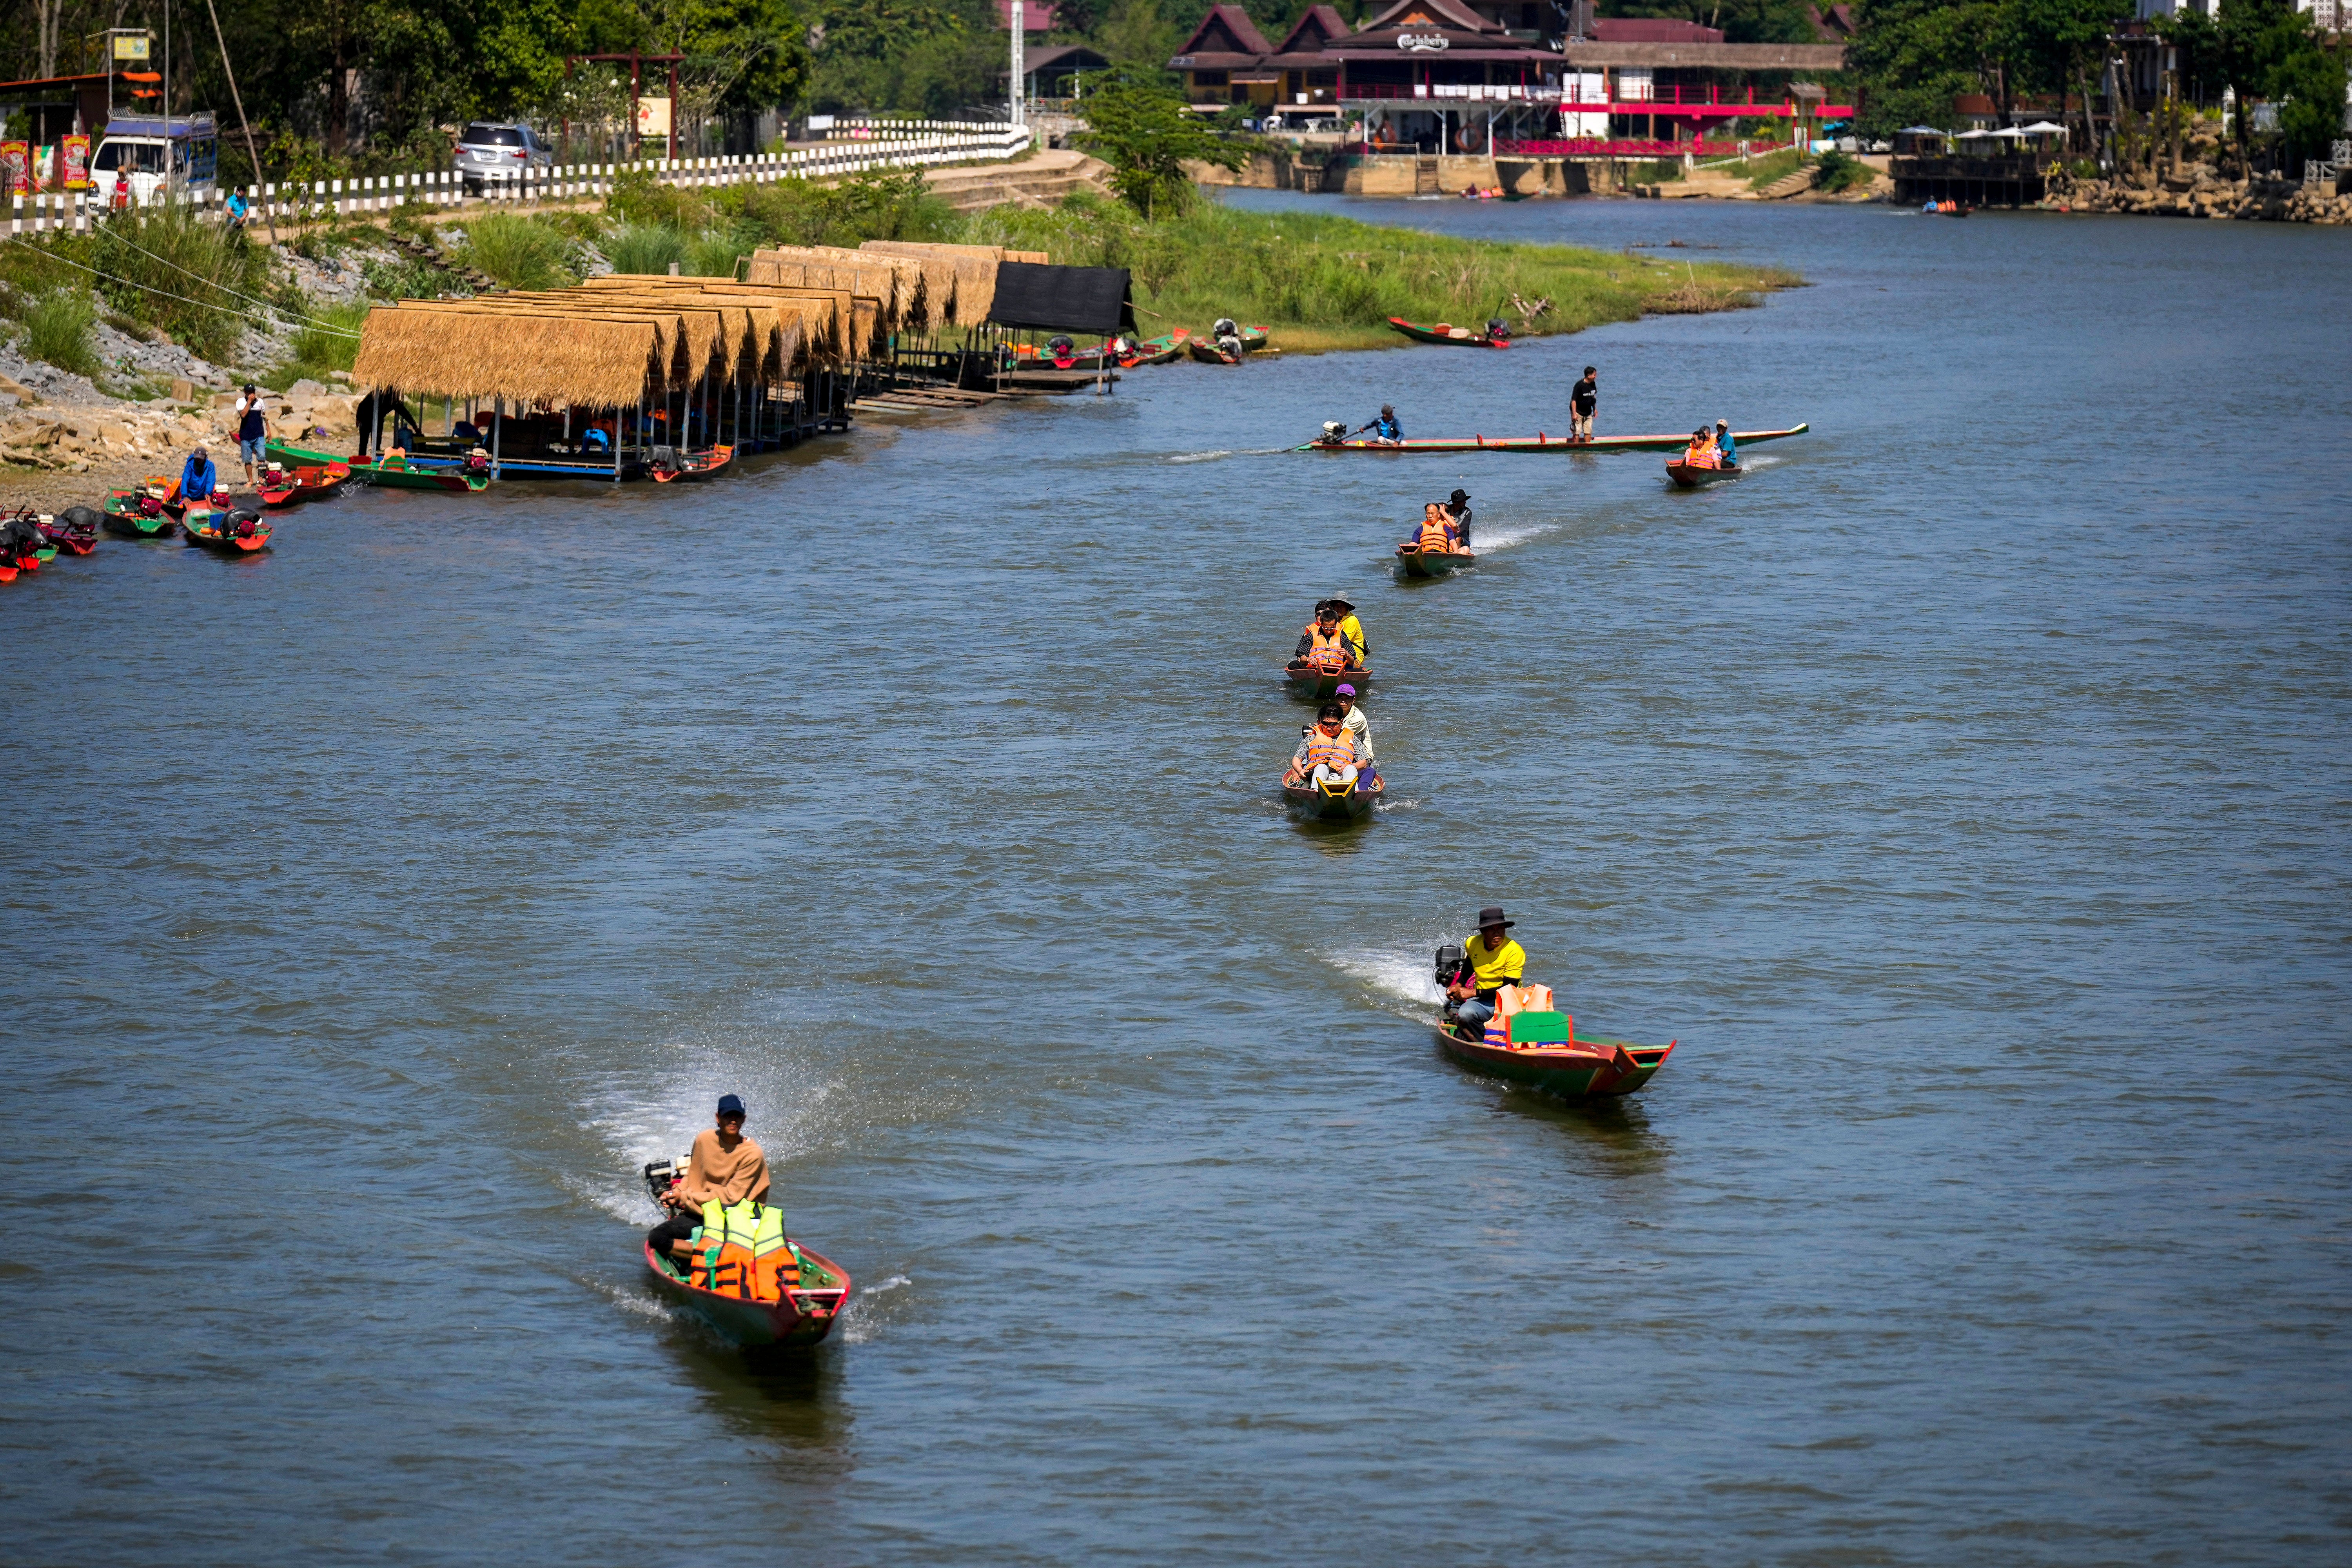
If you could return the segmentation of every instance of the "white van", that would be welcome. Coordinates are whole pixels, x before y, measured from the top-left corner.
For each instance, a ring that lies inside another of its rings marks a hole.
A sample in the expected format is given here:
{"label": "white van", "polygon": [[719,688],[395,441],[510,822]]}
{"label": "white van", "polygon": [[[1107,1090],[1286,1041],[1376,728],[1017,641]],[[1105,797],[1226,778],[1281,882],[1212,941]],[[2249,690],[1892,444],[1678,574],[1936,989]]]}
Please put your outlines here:
{"label": "white van", "polygon": [[174,190],[211,191],[216,182],[217,132],[213,113],[197,112],[181,116],[116,115],[110,121],[91,164],[92,195],[110,206],[116,204],[117,189],[128,185],[127,203],[144,205],[155,201],[168,176]]}

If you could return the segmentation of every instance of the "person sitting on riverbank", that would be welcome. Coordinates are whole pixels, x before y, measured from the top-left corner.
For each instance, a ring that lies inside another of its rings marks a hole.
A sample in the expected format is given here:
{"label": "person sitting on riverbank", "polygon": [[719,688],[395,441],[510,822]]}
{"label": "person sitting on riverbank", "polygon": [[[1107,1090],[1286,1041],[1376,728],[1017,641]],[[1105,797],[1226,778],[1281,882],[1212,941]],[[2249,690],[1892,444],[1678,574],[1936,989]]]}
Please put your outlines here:
{"label": "person sitting on riverbank", "polygon": [[1361,667],[1360,648],[1339,628],[1339,613],[1328,600],[1318,605],[1316,621],[1306,626],[1296,647],[1293,668],[1310,665],[1328,671]]}
{"label": "person sitting on riverbank", "polygon": [[648,1231],[647,1242],[656,1256],[667,1256],[684,1263],[692,1256],[691,1235],[702,1223],[704,1204],[717,1202],[724,1208],[767,1196],[772,1185],[761,1146],[741,1133],[747,1114],[741,1099],[730,1092],[718,1100],[714,1128],[698,1132],[692,1146],[687,1173],[661,1200],[671,1215]]}

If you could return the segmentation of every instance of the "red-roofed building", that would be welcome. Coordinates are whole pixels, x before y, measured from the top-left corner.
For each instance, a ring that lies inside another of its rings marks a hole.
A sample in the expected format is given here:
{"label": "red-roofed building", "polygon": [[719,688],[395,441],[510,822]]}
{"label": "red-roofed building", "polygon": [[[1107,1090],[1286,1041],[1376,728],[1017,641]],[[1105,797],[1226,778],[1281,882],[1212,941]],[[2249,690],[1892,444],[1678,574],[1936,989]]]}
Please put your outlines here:
{"label": "red-roofed building", "polygon": [[[1023,31],[1024,35],[1051,31],[1056,23],[1053,0],[1024,0]],[[1012,0],[994,0],[997,24],[1000,28],[1010,31]]]}

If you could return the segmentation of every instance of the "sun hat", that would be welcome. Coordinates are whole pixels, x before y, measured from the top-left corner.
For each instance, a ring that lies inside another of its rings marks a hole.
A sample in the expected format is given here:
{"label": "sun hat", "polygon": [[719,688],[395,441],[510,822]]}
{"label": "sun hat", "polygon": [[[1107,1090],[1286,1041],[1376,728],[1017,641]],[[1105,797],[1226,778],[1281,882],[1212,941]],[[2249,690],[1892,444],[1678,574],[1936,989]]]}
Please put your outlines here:
{"label": "sun hat", "polygon": [[1498,926],[1506,928],[1513,926],[1517,923],[1504,918],[1505,911],[1501,906],[1487,906],[1479,911],[1477,919],[1478,927],[1482,930]]}

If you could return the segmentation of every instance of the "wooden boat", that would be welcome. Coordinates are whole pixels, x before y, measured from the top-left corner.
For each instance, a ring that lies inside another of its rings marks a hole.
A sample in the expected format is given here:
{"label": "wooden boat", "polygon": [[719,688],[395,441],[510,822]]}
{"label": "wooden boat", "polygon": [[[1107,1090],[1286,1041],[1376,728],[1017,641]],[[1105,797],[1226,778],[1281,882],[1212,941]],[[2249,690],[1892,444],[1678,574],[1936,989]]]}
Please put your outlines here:
{"label": "wooden boat", "polygon": [[142,480],[142,489],[158,496],[164,511],[176,519],[186,510],[187,499],[182,495],[179,479],[173,477],[152,475]]}
{"label": "wooden boat", "polygon": [[[1408,438],[1400,443],[1378,444],[1356,437],[1332,443],[1318,439],[1291,448],[1294,452],[1370,453],[1402,455],[1485,451],[1520,454],[1565,455],[1644,450],[1682,451],[1691,444],[1688,431],[1675,434],[1595,437],[1581,441],[1538,433],[1530,437],[1437,437]],[[1808,432],[1809,425],[1801,424],[1785,429],[1733,432],[1735,440],[1740,446],[1790,437]]]}
{"label": "wooden boat", "polygon": [[348,479],[382,488],[473,492],[485,490],[492,477],[486,472],[470,473],[458,467],[412,466],[404,457],[371,458],[360,453],[341,458],[333,453],[291,446],[273,438],[265,445],[265,455],[290,468],[341,466],[347,469]]}
{"label": "wooden boat", "polygon": [[1344,683],[1353,686],[1360,696],[1368,691],[1372,680],[1367,665],[1336,669],[1313,665],[1301,660],[1294,660],[1284,668],[1292,696],[1308,700],[1322,700],[1336,695],[1338,686]]}
{"label": "wooden boat", "polygon": [[1118,364],[1122,369],[1168,363],[1183,356],[1191,335],[1188,329],[1179,328],[1160,336],[1139,341],[1130,353],[1118,358]]}
{"label": "wooden boat", "polygon": [[[1466,1039],[1440,1023],[1435,1027],[1442,1050],[1459,1063],[1486,1074],[1569,1099],[1629,1094],[1642,1088],[1657,1073],[1678,1042],[1659,1047],[1611,1039],[1576,1040],[1571,1019],[1557,1012],[1517,1015],[1510,1020],[1515,1037],[1512,1045],[1488,1045],[1483,1038]],[[1522,1044],[1516,1039],[1520,1018],[1540,1021],[1559,1020],[1565,1027],[1550,1027],[1538,1021],[1528,1032],[1538,1037]]]}
{"label": "wooden boat", "polygon": [[320,466],[306,466],[282,471],[282,481],[275,484],[266,479],[258,494],[265,506],[275,509],[332,497],[352,476],[349,465],[340,461]]}
{"label": "wooden boat", "polygon": [[1738,478],[1745,470],[1737,465],[1700,465],[1672,458],[1664,464],[1667,476],[1678,489],[1694,489],[1721,481]]}
{"label": "wooden boat", "polygon": [[[1211,336],[1192,336],[1185,345],[1192,358],[1202,363],[1214,364],[1236,364],[1242,362],[1241,358],[1228,356]],[[1253,354],[1270,353],[1268,331],[1263,328],[1241,327],[1238,333],[1244,358]]]}
{"label": "wooden boat", "polygon": [[728,445],[681,454],[677,468],[652,467],[649,471],[656,482],[667,483],[682,480],[698,481],[719,474],[731,465],[737,449]]}
{"label": "wooden boat", "polygon": [[35,521],[44,542],[62,552],[78,556],[88,555],[94,551],[98,535],[97,526],[87,508],[70,508],[68,513],[47,518],[36,518]]}
{"label": "wooden boat", "polygon": [[1507,350],[1512,344],[1508,337],[1488,337],[1484,331],[1442,323],[1430,327],[1422,327],[1400,318],[1389,318],[1389,325],[1413,341],[1444,345]]}
{"label": "wooden boat", "polygon": [[272,531],[270,524],[256,520],[249,533],[230,531],[226,524],[233,514],[192,507],[181,524],[182,538],[189,544],[232,555],[251,554],[268,548]]}
{"label": "wooden boat", "polygon": [[1376,767],[1364,769],[1353,783],[1335,789],[1317,784],[1310,776],[1299,773],[1294,768],[1286,772],[1280,788],[1290,809],[1312,820],[1323,822],[1352,822],[1370,817],[1385,787]]}
{"label": "wooden boat", "polygon": [[178,524],[170,513],[160,510],[150,516],[139,509],[141,492],[130,490],[111,490],[101,507],[107,529],[122,538],[169,539],[177,530]]}
{"label": "wooden boat", "polygon": [[1468,550],[1441,551],[1425,550],[1418,545],[1399,545],[1395,552],[1399,568],[1407,577],[1426,579],[1444,576],[1458,569],[1475,565],[1475,554]]}
{"label": "wooden boat", "polygon": [[778,1302],[761,1302],[698,1288],[683,1276],[673,1260],[656,1257],[649,1241],[641,1244],[645,1261],[660,1294],[695,1311],[725,1339],[745,1347],[807,1348],[824,1341],[850,1297],[853,1283],[846,1269],[797,1243],[789,1243],[802,1266],[802,1284],[785,1290]]}

